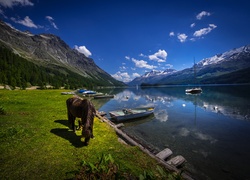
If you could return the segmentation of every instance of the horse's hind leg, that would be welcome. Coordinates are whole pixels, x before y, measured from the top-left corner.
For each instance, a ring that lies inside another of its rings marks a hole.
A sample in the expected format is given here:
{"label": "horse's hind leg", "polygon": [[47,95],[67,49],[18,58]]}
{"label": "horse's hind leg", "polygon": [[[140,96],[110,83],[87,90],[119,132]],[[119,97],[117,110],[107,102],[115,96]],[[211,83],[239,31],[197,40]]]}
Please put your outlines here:
{"label": "horse's hind leg", "polygon": [[68,114],[69,128],[72,129],[75,133],[76,128],[75,125],[75,121],[76,117],[74,117],[69,111]]}

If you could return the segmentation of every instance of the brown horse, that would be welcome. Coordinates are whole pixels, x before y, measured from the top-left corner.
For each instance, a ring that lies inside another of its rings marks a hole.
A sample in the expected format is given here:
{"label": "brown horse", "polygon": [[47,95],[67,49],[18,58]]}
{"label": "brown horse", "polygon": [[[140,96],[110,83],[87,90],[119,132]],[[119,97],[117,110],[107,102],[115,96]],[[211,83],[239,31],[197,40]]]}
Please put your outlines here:
{"label": "brown horse", "polygon": [[69,123],[69,127],[73,129],[74,133],[76,129],[75,125],[75,121],[76,117],[81,119],[79,126],[81,125],[83,126],[82,131],[82,136],[85,137],[85,144],[88,145],[89,140],[94,137],[93,134],[93,128],[94,118],[96,114],[96,111],[94,106],[90,101],[86,99],[81,99],[76,97],[72,97],[66,100],[68,119]]}

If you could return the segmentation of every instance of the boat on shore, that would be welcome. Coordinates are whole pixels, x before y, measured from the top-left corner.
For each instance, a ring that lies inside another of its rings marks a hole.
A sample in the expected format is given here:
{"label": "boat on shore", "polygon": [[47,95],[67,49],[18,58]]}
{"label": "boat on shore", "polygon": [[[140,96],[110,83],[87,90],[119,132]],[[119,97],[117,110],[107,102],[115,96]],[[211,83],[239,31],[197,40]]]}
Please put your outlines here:
{"label": "boat on shore", "polygon": [[114,95],[96,95],[95,94],[94,99],[99,99],[110,98],[114,98]]}
{"label": "boat on shore", "polygon": [[109,114],[111,118],[111,120],[117,122],[121,122],[134,119],[141,118],[148,116],[154,113],[154,107],[141,107],[143,108],[126,109],[118,110],[114,111],[110,111]]}

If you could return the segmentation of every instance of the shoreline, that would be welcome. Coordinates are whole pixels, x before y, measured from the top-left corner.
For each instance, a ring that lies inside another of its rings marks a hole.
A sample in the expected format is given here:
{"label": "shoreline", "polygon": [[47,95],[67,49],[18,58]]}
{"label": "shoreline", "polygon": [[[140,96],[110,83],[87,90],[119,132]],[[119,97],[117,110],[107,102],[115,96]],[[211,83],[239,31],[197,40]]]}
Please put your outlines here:
{"label": "shoreline", "polygon": [[[115,125],[117,124],[115,124],[105,117],[100,115],[98,111],[96,115],[101,121],[106,123],[114,129],[117,134],[123,141],[128,142],[129,145],[136,146],[140,148],[140,150],[147,154],[152,158],[156,160],[158,163],[162,165],[167,169],[172,172],[175,172],[181,174],[182,177],[187,180],[193,180],[193,178],[182,169],[180,167],[180,169],[173,165],[169,163],[172,160],[167,161],[163,160],[166,158],[161,158],[155,154],[151,152],[145,147],[138,142],[137,142],[128,135],[125,133],[120,129],[119,128],[123,127],[123,125],[122,123]],[[178,160],[176,162],[177,166],[181,165],[180,164],[180,163],[182,164],[186,161],[184,157],[184,161],[182,162],[177,162]],[[179,157],[177,156],[173,158],[172,159],[176,159]],[[162,153],[164,150],[159,153],[158,154]]]}

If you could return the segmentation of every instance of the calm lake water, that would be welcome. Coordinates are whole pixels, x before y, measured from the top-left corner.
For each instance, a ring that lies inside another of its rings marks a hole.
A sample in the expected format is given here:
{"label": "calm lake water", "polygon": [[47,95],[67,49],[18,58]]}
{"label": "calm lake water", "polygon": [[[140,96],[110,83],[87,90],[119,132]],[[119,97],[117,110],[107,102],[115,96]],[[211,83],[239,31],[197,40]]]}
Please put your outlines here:
{"label": "calm lake water", "polygon": [[137,89],[136,88],[120,89],[104,89],[105,93],[116,94],[114,99],[93,100],[99,110],[107,112],[118,109],[148,106],[155,106],[155,115],[133,123],[126,123],[123,130],[156,152],[160,151],[168,147],[173,151],[173,155],[182,155],[188,161],[184,168],[192,174],[195,179],[228,179],[226,180],[235,179],[250,179],[250,97],[250,86],[204,86],[202,95],[185,95],[185,87],[180,86],[176,87],[165,87]]}

